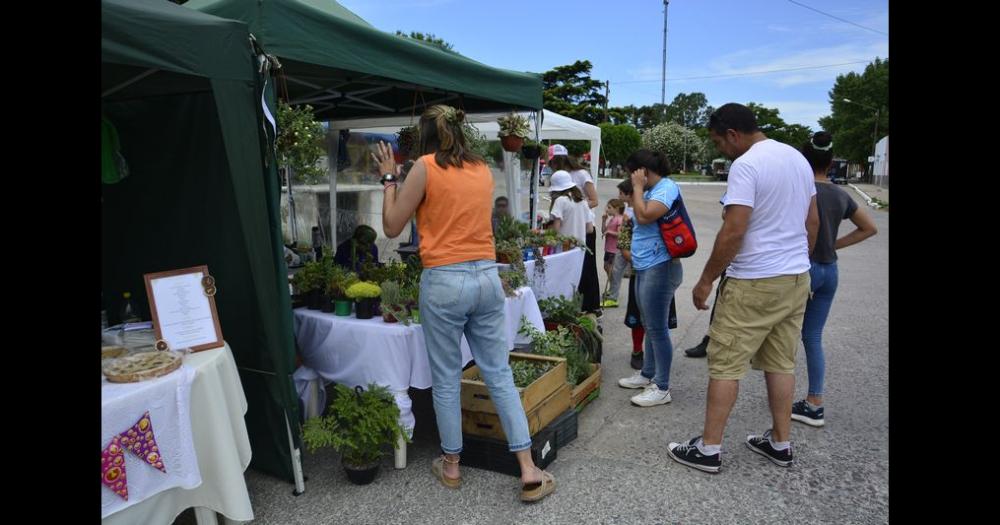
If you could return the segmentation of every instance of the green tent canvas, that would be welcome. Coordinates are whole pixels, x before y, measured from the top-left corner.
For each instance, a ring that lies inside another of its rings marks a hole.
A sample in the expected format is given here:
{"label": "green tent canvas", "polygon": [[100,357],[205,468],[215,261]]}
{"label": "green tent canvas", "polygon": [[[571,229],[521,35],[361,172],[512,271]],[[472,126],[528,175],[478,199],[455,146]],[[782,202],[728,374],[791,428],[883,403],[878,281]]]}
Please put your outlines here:
{"label": "green tent canvas", "polygon": [[248,405],[246,420],[253,453],[251,467],[292,481],[293,477],[289,422],[295,446],[299,447],[298,404],[290,375],[295,365],[286,267],[282,255],[277,178],[272,176],[273,160],[268,158],[261,106],[262,81],[255,66],[246,23],[203,14],[163,0],[102,0],[102,112],[117,129],[122,154],[129,166],[129,177],[113,185],[102,185],[102,295],[109,313],[119,310],[114,300],[129,290],[142,311],[148,309],[142,274],[206,264],[219,283],[216,298],[223,333],[235,356]]}
{"label": "green tent canvas", "polygon": [[494,112],[515,109],[542,109],[542,87],[541,75],[493,68],[459,54],[443,50],[435,46],[378,30],[333,0],[190,0],[184,6],[221,17],[247,22],[250,31],[270,54],[277,56],[282,61],[290,103],[311,103],[319,120],[336,120],[354,117],[419,113],[423,107],[436,103],[447,103],[471,112]]}

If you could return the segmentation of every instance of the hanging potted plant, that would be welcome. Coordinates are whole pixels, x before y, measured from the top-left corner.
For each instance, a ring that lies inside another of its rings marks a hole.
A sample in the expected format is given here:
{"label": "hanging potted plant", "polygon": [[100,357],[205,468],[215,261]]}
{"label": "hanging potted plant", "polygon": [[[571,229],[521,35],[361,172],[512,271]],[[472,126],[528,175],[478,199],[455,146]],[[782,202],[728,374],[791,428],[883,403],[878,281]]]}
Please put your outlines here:
{"label": "hanging potted plant", "polygon": [[342,465],[349,480],[353,483],[363,485],[371,483],[378,474],[383,445],[397,446],[400,436],[407,442],[411,441],[399,422],[400,412],[391,393],[383,386],[370,384],[367,391],[358,386],[353,390],[341,384],[335,386],[334,397],[326,416],[307,419],[303,427],[303,440],[310,452],[329,446],[340,454]]}
{"label": "hanging potted plant", "polygon": [[530,130],[528,119],[515,113],[511,113],[497,119],[500,129],[498,133],[503,149],[509,152],[520,152],[525,139],[528,138]]}
{"label": "hanging potted plant", "polygon": [[399,153],[405,157],[409,158],[411,153],[416,149],[419,143],[419,129],[416,125],[412,125],[401,128],[397,133],[397,142]]}
{"label": "hanging potted plant", "polygon": [[539,158],[545,146],[533,140],[526,140],[521,149],[522,155],[524,158],[533,160]]}
{"label": "hanging potted plant", "polygon": [[335,265],[331,273],[328,286],[328,293],[332,300],[334,307],[334,314],[338,316],[350,316],[352,309],[352,300],[348,298],[346,291],[348,287],[358,281],[357,275],[339,266]]}
{"label": "hanging potted plant", "polygon": [[357,319],[370,319],[374,316],[377,300],[381,294],[381,290],[380,286],[374,283],[365,281],[360,281],[349,286],[346,291],[347,296],[351,299],[355,301]]}
{"label": "hanging potted plant", "polygon": [[291,169],[294,182],[302,184],[318,184],[327,177],[327,172],[319,163],[320,159],[326,156],[325,138],[326,134],[322,124],[315,120],[312,105],[291,107],[285,101],[279,101],[277,113],[277,129],[276,150],[279,166],[285,166]]}

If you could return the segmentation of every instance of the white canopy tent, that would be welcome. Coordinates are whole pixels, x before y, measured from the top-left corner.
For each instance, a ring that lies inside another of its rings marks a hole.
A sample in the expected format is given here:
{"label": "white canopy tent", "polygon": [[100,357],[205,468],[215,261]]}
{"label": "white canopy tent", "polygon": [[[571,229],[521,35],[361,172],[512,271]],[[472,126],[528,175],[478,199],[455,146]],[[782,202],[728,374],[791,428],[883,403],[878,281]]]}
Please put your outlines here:
{"label": "white canopy tent", "polygon": [[[538,134],[538,140],[590,140],[590,172],[596,183],[600,158],[601,132],[599,127],[572,119],[548,110],[543,110],[542,124]],[[365,118],[331,121],[329,126],[333,129],[347,129],[358,132],[377,133],[395,133],[403,127],[415,124],[420,115],[411,117],[403,116]],[[476,126],[479,131],[491,140],[496,140],[499,129],[497,119],[507,113],[477,113],[467,115],[466,120]],[[519,179],[513,166],[513,154],[505,153],[504,158],[507,175],[508,192],[516,192]],[[536,112],[519,112],[528,119],[533,129],[537,129],[534,117]],[[533,181],[536,187],[531,189],[533,208],[537,209],[537,178]],[[520,216],[520,210],[516,209],[516,199],[511,199],[514,215]]]}

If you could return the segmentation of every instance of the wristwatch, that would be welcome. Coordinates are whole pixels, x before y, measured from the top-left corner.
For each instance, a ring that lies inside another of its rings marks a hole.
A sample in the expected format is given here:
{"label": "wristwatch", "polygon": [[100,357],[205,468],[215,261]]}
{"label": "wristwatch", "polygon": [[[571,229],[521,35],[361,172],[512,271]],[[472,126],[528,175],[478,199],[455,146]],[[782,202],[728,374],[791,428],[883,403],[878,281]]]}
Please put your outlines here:
{"label": "wristwatch", "polygon": [[398,178],[394,175],[390,173],[385,173],[380,180],[380,183],[384,185],[388,183],[393,183],[398,182]]}

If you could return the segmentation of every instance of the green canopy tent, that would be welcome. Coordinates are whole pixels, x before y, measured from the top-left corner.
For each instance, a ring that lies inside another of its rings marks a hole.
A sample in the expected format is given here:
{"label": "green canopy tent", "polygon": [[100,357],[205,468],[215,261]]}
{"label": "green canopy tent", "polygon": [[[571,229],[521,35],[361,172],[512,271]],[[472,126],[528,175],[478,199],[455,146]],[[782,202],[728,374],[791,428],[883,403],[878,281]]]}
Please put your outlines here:
{"label": "green canopy tent", "polygon": [[[350,118],[418,114],[424,107],[439,103],[455,105],[470,113],[515,110],[540,110],[542,106],[542,79],[536,74],[497,69],[433,45],[380,31],[333,0],[189,0],[184,6],[222,17],[244,21],[266,50],[280,59],[289,104],[311,104],[318,120],[335,121]],[[337,145],[335,141],[332,150],[330,181],[331,239],[336,247],[336,161]],[[334,142],[340,135],[333,133]]]}
{"label": "green canopy tent", "polygon": [[268,146],[274,135],[263,116],[261,93],[263,87],[246,23],[203,14],[163,0],[102,0],[102,113],[116,128],[122,154],[130,175],[117,183],[102,185],[102,295],[109,312],[116,312],[122,292],[130,290],[148,319],[142,275],[146,273],[206,264],[219,283],[216,298],[223,333],[235,356],[248,405],[246,419],[253,455],[251,467],[292,481],[300,447],[298,405],[290,373],[294,367],[294,345],[279,216],[279,187]]}

